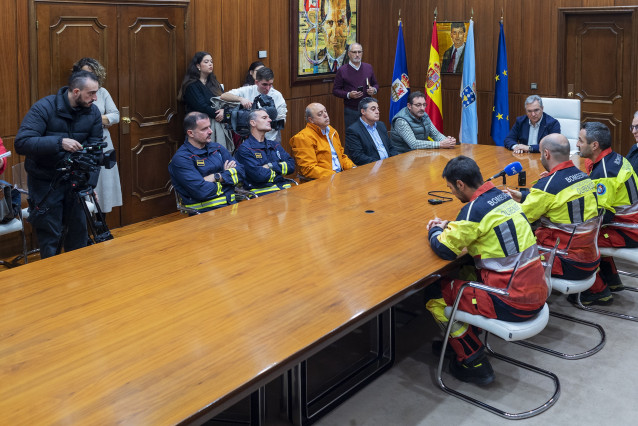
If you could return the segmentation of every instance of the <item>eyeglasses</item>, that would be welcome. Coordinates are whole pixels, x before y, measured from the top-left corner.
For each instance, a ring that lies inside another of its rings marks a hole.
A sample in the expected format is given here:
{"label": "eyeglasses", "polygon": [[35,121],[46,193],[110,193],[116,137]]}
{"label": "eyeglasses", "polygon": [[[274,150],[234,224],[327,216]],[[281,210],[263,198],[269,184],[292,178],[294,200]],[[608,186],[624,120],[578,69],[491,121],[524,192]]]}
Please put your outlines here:
{"label": "eyeglasses", "polygon": [[632,130],[632,132],[636,130],[638,130],[638,125],[630,125],[629,128],[631,132]]}
{"label": "eyeglasses", "polygon": [[416,103],[414,104],[410,104],[413,106],[417,108],[425,107],[426,105],[426,103]]}

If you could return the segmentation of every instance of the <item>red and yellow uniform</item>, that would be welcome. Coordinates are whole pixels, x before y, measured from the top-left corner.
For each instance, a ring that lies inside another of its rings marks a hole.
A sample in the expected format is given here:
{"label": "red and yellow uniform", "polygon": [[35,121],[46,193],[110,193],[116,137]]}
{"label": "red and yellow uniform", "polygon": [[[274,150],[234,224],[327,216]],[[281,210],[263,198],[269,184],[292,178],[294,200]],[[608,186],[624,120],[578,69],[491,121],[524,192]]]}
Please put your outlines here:
{"label": "red and yellow uniform", "polygon": [[[478,280],[492,287],[505,288],[509,285],[509,297],[494,295],[478,289],[469,288],[464,291],[459,308],[467,312],[510,321],[523,321],[531,317],[541,310],[549,293],[534,234],[520,204],[494,186],[490,181],[477,188],[468,204],[463,207],[455,221],[449,222],[445,229],[433,226],[428,234],[431,248],[442,258],[451,260],[457,257],[465,247],[473,259],[478,272]],[[450,342],[460,361],[470,359],[482,346],[472,329],[463,324],[452,333]],[[429,300],[426,306],[440,323],[447,322],[442,309],[452,305],[459,289],[467,281],[444,279],[441,286],[442,299],[434,297]]]}
{"label": "red and yellow uniform", "polygon": [[554,263],[552,271],[553,276],[580,280],[591,276],[596,270],[600,262],[600,255],[594,244],[598,228],[598,205],[595,184],[586,173],[579,170],[571,160],[561,163],[551,170],[548,175],[542,178],[528,191],[522,191],[523,198],[521,206],[530,223],[540,220],[540,225],[535,232],[539,244],[549,248],[553,247],[559,238],[559,249],[564,249],[569,244],[568,254],[564,256],[558,254]]}

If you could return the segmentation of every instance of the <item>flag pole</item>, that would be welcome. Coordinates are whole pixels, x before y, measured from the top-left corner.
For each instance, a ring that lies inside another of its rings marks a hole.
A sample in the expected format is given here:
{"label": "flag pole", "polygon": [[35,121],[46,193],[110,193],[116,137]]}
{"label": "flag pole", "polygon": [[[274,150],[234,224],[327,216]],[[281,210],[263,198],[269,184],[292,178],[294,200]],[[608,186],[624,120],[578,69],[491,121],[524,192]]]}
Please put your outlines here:
{"label": "flag pole", "polygon": [[399,9],[398,20],[398,21],[397,25],[400,26],[402,22],[401,17],[401,9]]}

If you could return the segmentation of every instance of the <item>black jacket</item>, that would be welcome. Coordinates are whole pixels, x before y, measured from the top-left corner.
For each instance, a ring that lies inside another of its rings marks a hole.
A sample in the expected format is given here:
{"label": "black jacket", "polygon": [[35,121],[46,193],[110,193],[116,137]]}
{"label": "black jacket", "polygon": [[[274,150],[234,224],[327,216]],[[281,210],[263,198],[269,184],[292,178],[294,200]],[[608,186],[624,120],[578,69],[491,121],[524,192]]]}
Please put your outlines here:
{"label": "black jacket", "polygon": [[[345,152],[348,157],[358,166],[377,161],[381,158],[371,136],[368,131],[359,118],[356,122],[346,129]],[[387,129],[383,122],[377,121],[377,131],[385,147],[388,157],[397,155],[397,152],[389,140]]]}
{"label": "black jacket", "polygon": [[24,118],[16,136],[14,145],[17,153],[26,156],[25,168],[29,176],[43,180],[52,180],[60,161],[69,153],[63,150],[61,144],[63,138],[71,138],[82,144],[101,142],[103,135],[101,114],[97,106],[93,104],[90,108],[79,107],[71,109],[67,94],[67,87],[62,87],[56,95],[51,95],[41,99],[34,104]]}

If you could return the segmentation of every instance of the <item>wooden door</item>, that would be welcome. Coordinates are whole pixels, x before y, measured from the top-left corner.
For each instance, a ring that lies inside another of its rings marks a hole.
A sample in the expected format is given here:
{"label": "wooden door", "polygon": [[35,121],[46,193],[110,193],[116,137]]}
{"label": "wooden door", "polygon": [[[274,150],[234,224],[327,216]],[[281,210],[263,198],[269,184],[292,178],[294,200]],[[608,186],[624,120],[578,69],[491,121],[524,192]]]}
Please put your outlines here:
{"label": "wooden door", "polygon": [[[129,224],[175,211],[174,199],[169,192],[170,182],[167,165],[182,138],[181,121],[177,113],[177,90],[185,71],[185,44],[184,29],[187,1],[177,1],[172,5],[134,6],[131,1],[121,0],[105,4],[91,4],[69,1],[35,1],[36,43],[32,48],[35,73],[32,101],[57,92],[59,88],[66,85],[73,63],[83,56],[95,57],[105,66],[107,73],[105,86],[120,109],[121,122],[109,130],[116,150],[122,188],[123,205],[106,216],[111,227]],[[130,125],[124,122],[130,118]]]}
{"label": "wooden door", "polygon": [[[125,200],[122,212],[122,224],[133,223],[175,211],[175,200],[169,191],[170,183],[168,164],[182,138],[182,123],[178,116],[177,95],[180,83],[185,71],[185,8],[172,6],[158,7],[120,6],[118,40],[119,62],[119,92],[121,119],[121,155],[123,196]],[[130,119],[130,124],[125,123],[126,118]]]}
{"label": "wooden door", "polygon": [[631,95],[634,75],[632,71],[631,54],[635,47],[632,32],[633,10],[615,11],[608,10],[598,10],[572,11],[564,13],[565,24],[564,55],[560,55],[565,62],[562,88],[562,97],[575,97],[581,100],[582,122],[598,121],[608,125],[612,136],[612,149],[625,155],[634,141],[628,129],[633,112]]}

